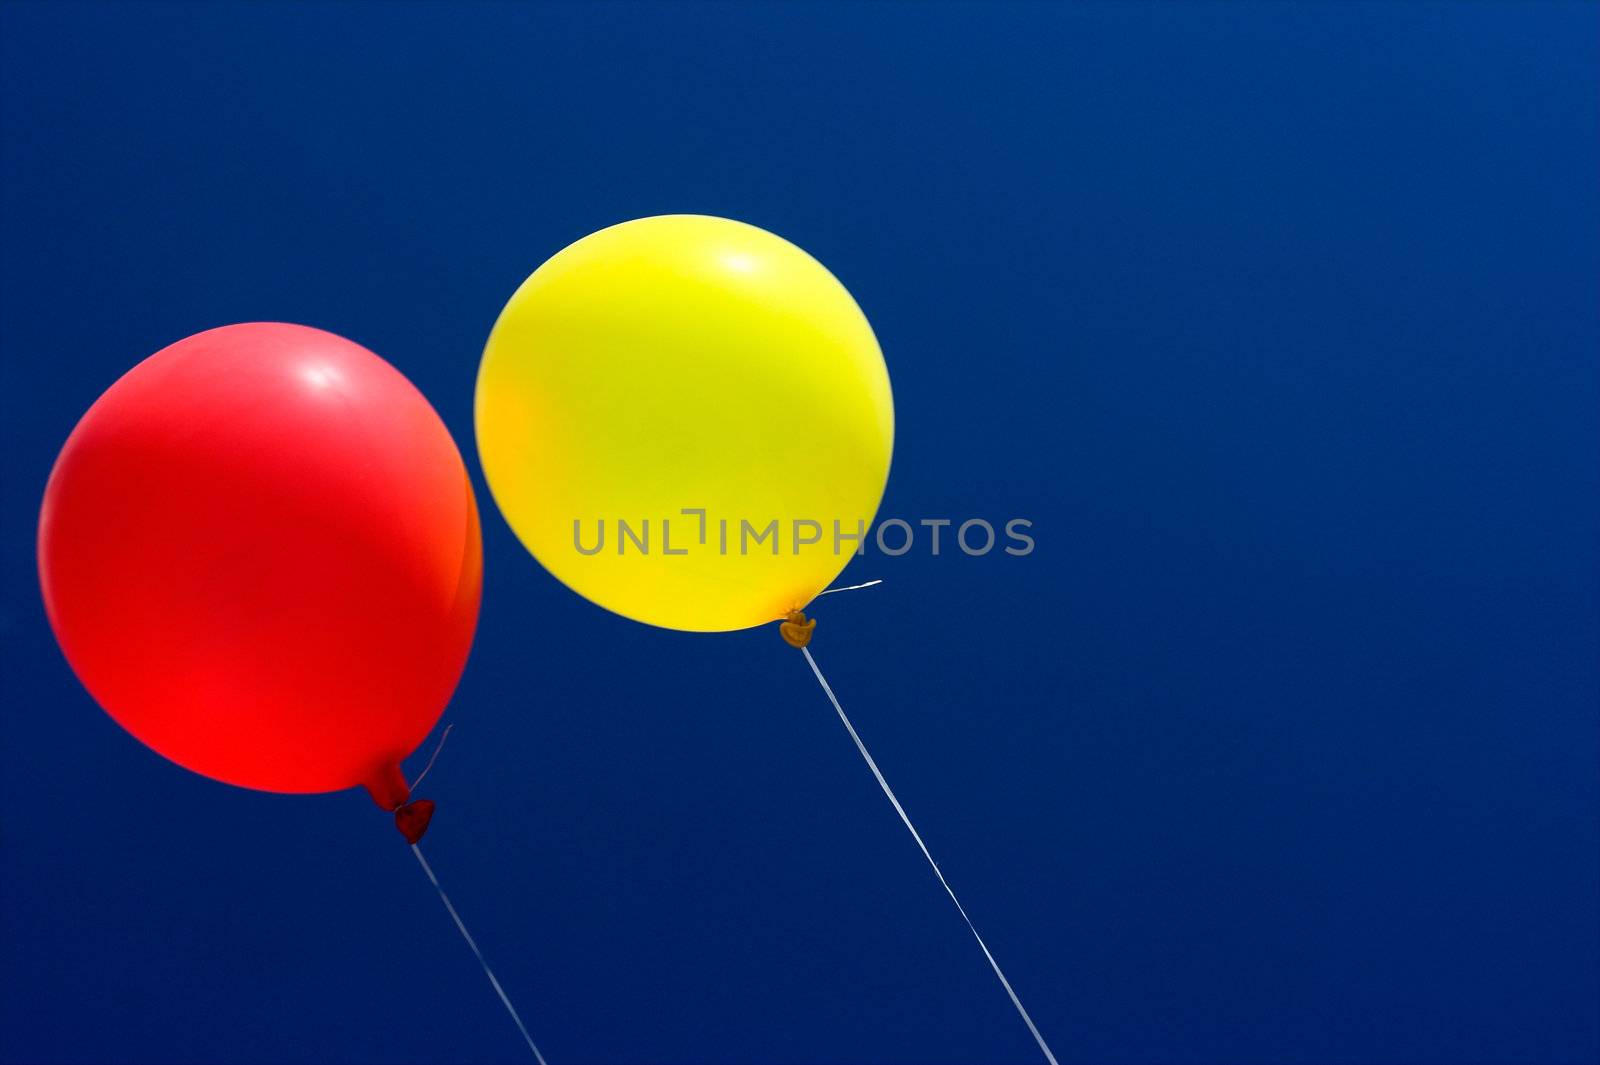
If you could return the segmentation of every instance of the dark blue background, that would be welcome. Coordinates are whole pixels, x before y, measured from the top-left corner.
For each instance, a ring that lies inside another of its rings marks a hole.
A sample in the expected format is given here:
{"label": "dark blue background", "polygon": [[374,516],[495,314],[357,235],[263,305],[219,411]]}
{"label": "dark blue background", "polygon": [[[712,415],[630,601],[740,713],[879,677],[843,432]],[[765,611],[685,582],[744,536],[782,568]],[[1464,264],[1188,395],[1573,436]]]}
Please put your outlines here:
{"label": "dark blue background", "polygon": [[[1033,556],[861,558],[848,573],[886,586],[821,603],[817,656],[1062,1059],[1089,1062],[1580,1062],[1600,1056],[1600,720],[1600,380],[1597,7],[1557,5],[764,6],[8,5],[3,9],[3,728],[0,732],[0,1056],[33,1061],[521,1061],[524,1048],[393,829],[360,793],[290,798],[221,787],[152,756],[92,705],[55,649],[38,601],[32,526],[49,463],[78,415],[127,366],[176,338],[226,322],[280,318],[345,333],[393,361],[434,401],[476,469],[469,414],[476,359],[500,304],[541,259],[586,232],[632,216],[689,210],[744,218],[795,240],[837,271],[875,322],[895,384],[900,434],[884,515],[1034,520]],[[1037,1051],[796,655],[769,630],[711,638],[655,631],[600,612],[543,574],[488,505],[481,635],[448,719],[458,726],[426,790],[441,802],[429,852],[552,1062],[1032,1062]]]}

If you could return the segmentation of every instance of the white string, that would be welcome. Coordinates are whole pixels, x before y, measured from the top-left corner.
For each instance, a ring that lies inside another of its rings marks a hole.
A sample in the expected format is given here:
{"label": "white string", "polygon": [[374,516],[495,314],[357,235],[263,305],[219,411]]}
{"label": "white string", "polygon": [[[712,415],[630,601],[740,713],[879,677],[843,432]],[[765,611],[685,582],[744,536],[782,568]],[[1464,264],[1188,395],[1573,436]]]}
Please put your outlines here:
{"label": "white string", "polygon": [[807,647],[801,649],[809,665],[867,765],[925,857],[974,937],[1017,1011],[1027,1026],[1050,1065],[1058,1065],[1057,1060],[1048,1046],[946,879],[882,773],[848,718]]}
{"label": "white string", "polygon": [[867,588],[883,583],[882,579],[876,579],[861,584],[845,587],[839,587],[828,589],[818,593],[817,597],[819,598],[824,595]]}
{"label": "white string", "polygon": [[423,779],[433,767],[453,727],[453,723],[446,727],[425,768],[409,786],[410,790],[414,791],[421,783]]}
{"label": "white string", "polygon": [[490,968],[481,951],[446,894],[418,845],[412,844],[411,849],[459,930],[478,960],[495,991],[527,1043],[539,1065],[547,1064],[502,987]]}

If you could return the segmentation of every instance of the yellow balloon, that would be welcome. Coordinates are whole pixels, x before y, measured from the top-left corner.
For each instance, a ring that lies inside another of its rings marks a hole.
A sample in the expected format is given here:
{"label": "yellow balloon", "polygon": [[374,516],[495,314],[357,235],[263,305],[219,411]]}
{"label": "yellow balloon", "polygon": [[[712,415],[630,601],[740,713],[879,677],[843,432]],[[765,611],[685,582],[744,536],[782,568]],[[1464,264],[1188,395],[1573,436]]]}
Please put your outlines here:
{"label": "yellow balloon", "polygon": [[641,622],[688,631],[727,631],[767,623],[805,605],[834,579],[863,542],[885,487],[893,443],[893,405],[887,372],[870,324],[848,292],[822,265],[790,242],[745,223],[707,216],[675,215],[634,220],[594,233],[559,252],[527,279],[507,303],[489,337],[478,376],[475,415],[479,452],[494,499],[525,546],[556,578],[598,605]]}

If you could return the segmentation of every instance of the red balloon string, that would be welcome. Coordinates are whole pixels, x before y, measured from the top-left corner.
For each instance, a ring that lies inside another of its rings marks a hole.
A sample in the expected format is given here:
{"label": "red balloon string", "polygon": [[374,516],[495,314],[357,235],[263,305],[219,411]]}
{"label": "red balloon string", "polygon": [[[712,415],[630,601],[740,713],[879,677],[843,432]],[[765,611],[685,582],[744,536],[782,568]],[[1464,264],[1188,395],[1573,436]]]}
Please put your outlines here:
{"label": "red balloon string", "polygon": [[441,885],[419,846],[413,843],[411,849],[456,926],[479,962],[498,997],[513,1020],[539,1065],[547,1064],[509,998],[487,962],[478,945],[466,927],[459,914]]}

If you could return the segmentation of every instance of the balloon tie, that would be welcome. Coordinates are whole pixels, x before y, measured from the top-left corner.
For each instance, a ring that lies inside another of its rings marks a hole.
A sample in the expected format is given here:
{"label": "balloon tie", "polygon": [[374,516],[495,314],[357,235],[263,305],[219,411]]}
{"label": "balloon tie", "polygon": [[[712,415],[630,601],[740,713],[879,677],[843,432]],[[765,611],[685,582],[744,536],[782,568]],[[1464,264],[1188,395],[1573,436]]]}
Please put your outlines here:
{"label": "balloon tie", "polygon": [[790,646],[804,650],[809,643],[816,624],[815,619],[807,619],[803,611],[795,609],[790,611],[785,620],[780,623],[780,635]]}
{"label": "balloon tie", "polygon": [[[780,634],[789,645],[802,650],[808,646],[816,624],[815,619],[807,619],[802,609],[796,608],[791,610],[780,625]],[[815,598],[834,593],[858,590],[875,586],[883,583],[882,579],[876,579],[856,585],[831,588],[818,593]]]}
{"label": "balloon tie", "polygon": [[[1037,1028],[928,849],[909,817],[850,721],[803,641],[798,646],[859,752],[950,898],[978,944],[1015,1008],[1023,1020],[1050,1065],[1058,1065],[1057,1060]],[[810,633],[809,627],[805,633],[808,642]]]}
{"label": "balloon tie", "polygon": [[476,957],[498,997],[513,1020],[539,1065],[547,1064],[510,1000],[486,961],[484,956],[448,897],[418,845],[413,843],[411,848],[423,870],[432,884],[456,926]]}
{"label": "balloon tie", "polygon": [[446,727],[425,768],[411,784],[405,785],[403,773],[396,767],[391,770],[395,783],[404,789],[404,800],[393,808],[396,828],[411,845],[417,844],[426,832],[435,811],[435,803],[427,799],[411,799],[417,788],[433,767],[454,724]]}

